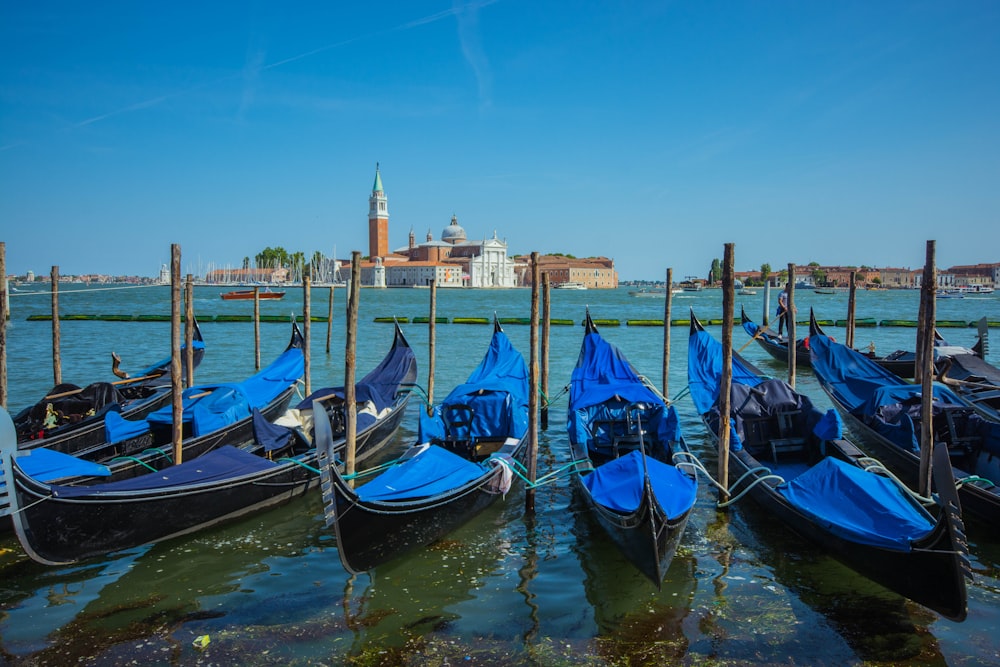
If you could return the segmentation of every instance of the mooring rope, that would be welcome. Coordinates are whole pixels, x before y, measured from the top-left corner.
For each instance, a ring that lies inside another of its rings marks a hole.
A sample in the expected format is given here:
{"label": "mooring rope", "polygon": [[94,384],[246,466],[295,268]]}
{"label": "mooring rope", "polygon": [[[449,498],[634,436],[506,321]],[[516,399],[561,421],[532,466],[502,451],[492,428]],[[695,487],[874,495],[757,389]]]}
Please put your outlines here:
{"label": "mooring rope", "polygon": [[[901,481],[898,477],[885,467],[883,463],[876,459],[867,456],[857,459],[857,463],[867,472],[875,474],[883,474],[891,480],[905,492],[924,505],[933,505],[937,503],[933,497],[925,497],[913,490]],[[956,489],[960,487],[956,484]]]}
{"label": "mooring rope", "polygon": [[[722,508],[727,507],[741,499],[752,489],[761,482],[772,480],[785,483],[784,478],[776,474],[772,474],[769,468],[762,466],[748,470],[728,489],[715,480],[695,454],[684,451],[674,453],[674,464],[676,468],[689,467],[704,474],[711,484],[724,493],[731,496],[733,489],[737,488],[747,477],[763,472],[767,474],[758,477],[742,491],[727,501],[717,503],[717,507]],[[677,461],[685,457],[693,459],[689,461],[683,460]]]}

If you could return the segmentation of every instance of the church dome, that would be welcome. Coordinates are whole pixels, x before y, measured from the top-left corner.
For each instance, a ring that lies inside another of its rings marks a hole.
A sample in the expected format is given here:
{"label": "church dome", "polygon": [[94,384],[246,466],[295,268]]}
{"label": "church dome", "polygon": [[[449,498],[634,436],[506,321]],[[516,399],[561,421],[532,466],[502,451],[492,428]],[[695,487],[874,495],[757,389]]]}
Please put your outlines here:
{"label": "church dome", "polygon": [[464,229],[457,223],[457,217],[453,214],[450,224],[442,231],[441,240],[453,244],[466,240],[466,234]]}

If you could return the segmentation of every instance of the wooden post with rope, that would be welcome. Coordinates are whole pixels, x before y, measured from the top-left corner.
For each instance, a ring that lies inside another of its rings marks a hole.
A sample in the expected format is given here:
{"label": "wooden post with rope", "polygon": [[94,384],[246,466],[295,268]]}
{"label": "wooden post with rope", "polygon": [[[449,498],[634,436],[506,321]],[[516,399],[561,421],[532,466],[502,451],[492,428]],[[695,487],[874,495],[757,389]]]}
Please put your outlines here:
{"label": "wooden post with rope", "polygon": [[8,293],[6,265],[6,243],[0,240],[0,407],[7,409],[8,395],[7,360],[6,349],[6,327],[9,316],[8,307]]}
{"label": "wooden post with rope", "polygon": [[850,272],[849,285],[849,292],[847,322],[847,329],[845,341],[845,345],[853,350],[855,337],[856,319],[857,272],[853,270]]}
{"label": "wooden post with rope", "polygon": [[328,304],[327,329],[326,332],[326,352],[328,356],[331,351],[332,329],[334,306],[334,286],[330,285],[329,289]]}
{"label": "wooden post with rope", "polygon": [[672,298],[672,268],[667,268],[665,279],[665,297],[663,331],[662,383],[662,395],[665,401],[669,401],[669,372],[670,362],[671,340]]}
{"label": "wooden post with rope", "polygon": [[931,489],[932,471],[931,460],[934,446],[933,437],[933,422],[934,330],[936,314],[935,292],[937,279],[935,261],[936,243],[933,239],[926,242],[926,255],[921,293],[924,315],[921,325],[922,334],[921,377],[921,398],[920,461],[918,492],[923,496],[928,497]]}
{"label": "wooden post with rope", "polygon": [[175,465],[183,463],[183,385],[181,351],[181,253],[179,244],[171,244],[171,361],[170,365],[171,373],[172,401],[172,433],[173,461]]}
{"label": "wooden post with rope", "polygon": [[352,487],[356,463],[357,412],[355,378],[357,325],[358,321],[358,305],[360,290],[360,251],[352,251],[351,278],[347,309],[347,325],[345,349],[344,408],[345,412],[345,473]]}
{"label": "wooden post with rope", "polygon": [[51,281],[52,340],[52,355],[54,384],[58,385],[62,383],[61,367],[61,340],[59,310],[59,267],[55,264],[51,269],[50,277]]}
{"label": "wooden post with rope", "polygon": [[723,280],[722,369],[722,374],[720,383],[718,439],[719,443],[718,479],[720,486],[720,502],[726,502],[729,498],[729,471],[730,425],[732,370],[732,348],[734,293],[734,243],[724,244]]}
{"label": "wooden post with rope", "polygon": [[427,402],[427,411],[428,417],[433,413],[433,405],[436,350],[436,311],[437,289],[436,279],[431,279],[430,284],[428,330],[428,352],[429,356],[428,365]]}
{"label": "wooden post with rope", "polygon": [[541,390],[543,402],[541,409],[541,429],[547,431],[549,418],[549,356],[551,308],[551,293],[550,276],[547,271],[541,274],[542,286],[541,342]]}
{"label": "wooden post with rope", "polygon": [[529,515],[533,515],[535,510],[535,496],[534,485],[536,478],[539,428],[538,430],[538,395],[539,383],[538,340],[539,306],[539,284],[540,280],[539,255],[538,251],[532,251],[531,256],[532,286],[530,314],[529,395],[529,403],[528,448],[526,467],[528,486],[526,490],[525,510]]}
{"label": "wooden post with rope", "polygon": [[260,321],[260,290],[259,286],[254,286],[253,313],[253,324],[255,355],[255,370],[259,371],[261,367]]}
{"label": "wooden post with rope", "polygon": [[185,286],[185,296],[184,300],[185,308],[185,326],[184,331],[185,337],[184,364],[186,385],[189,389],[194,383],[194,351],[193,347],[194,325],[194,298],[193,277],[190,273],[186,275]]}
{"label": "wooden post with rope", "polygon": [[784,315],[786,323],[788,342],[788,383],[791,388],[795,389],[797,357],[796,321],[794,301],[795,285],[795,263],[788,263],[788,281],[786,286],[787,294],[787,307]]}
{"label": "wooden post with rope", "polygon": [[304,389],[306,397],[311,394],[311,356],[310,352],[311,332],[311,276],[303,276],[303,327],[304,347],[303,351],[304,355]]}

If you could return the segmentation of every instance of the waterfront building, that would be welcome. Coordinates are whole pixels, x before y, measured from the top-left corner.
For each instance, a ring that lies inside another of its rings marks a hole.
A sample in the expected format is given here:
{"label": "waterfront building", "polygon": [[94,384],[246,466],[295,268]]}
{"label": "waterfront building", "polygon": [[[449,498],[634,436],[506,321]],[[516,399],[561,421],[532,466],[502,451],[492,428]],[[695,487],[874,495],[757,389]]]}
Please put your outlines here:
{"label": "waterfront building", "polygon": [[[539,255],[539,273],[548,274],[550,285],[554,287],[566,283],[575,283],[589,289],[614,289],[618,287],[618,276],[613,260],[605,257],[571,258],[560,255]],[[515,258],[518,268],[520,285],[531,286],[530,256],[520,256]]]}
{"label": "waterfront building", "polygon": [[481,241],[470,240],[454,214],[441,234],[440,240],[435,240],[429,229],[424,243],[417,244],[412,227],[407,246],[392,252],[388,250],[388,218],[387,201],[378,166],[369,203],[369,259],[361,264],[361,285],[376,287],[401,287],[426,286],[434,279],[438,287],[510,288],[518,286],[516,262],[507,255],[507,241],[499,239],[495,230],[492,238],[485,238]]}

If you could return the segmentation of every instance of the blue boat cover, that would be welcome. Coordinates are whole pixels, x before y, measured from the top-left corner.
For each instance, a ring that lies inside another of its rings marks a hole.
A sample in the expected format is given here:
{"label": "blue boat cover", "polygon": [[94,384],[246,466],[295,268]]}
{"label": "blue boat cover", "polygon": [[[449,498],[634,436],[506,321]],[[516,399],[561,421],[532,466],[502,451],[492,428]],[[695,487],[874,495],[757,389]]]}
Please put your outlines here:
{"label": "blue boat cover", "polygon": [[272,451],[280,449],[286,446],[294,433],[291,429],[268,421],[258,409],[254,408],[252,414],[252,427],[255,442],[263,447],[265,451]]}
{"label": "blue boat cover", "polygon": [[277,463],[229,445],[225,445],[187,462],[167,468],[161,471],[141,475],[134,478],[88,486],[68,486],[54,485],[50,488],[57,497],[69,498],[108,493],[134,491],[152,491],[174,488],[186,485],[225,481],[256,472],[267,470],[277,465]]}
{"label": "blue boat cover", "polygon": [[676,442],[681,439],[680,423],[675,410],[666,408],[662,399],[642,381],[621,350],[597,333],[590,333],[585,335],[578,360],[571,377],[567,428],[570,439],[574,444],[588,443],[594,434],[594,424],[602,421],[624,422],[629,404],[642,403],[647,407],[641,417],[653,440],[648,444]]}
{"label": "blue boat cover", "polygon": [[411,458],[404,459],[357,489],[358,497],[365,501],[396,501],[411,500],[428,497],[448,492],[475,481],[490,472],[490,468],[472,462],[435,445],[429,445],[422,451]]}
{"label": "blue boat cover", "polygon": [[[253,408],[263,408],[295,382],[304,373],[304,355],[300,347],[290,347],[263,370],[240,383],[228,383],[196,386],[185,389],[182,395],[182,422],[190,424],[192,436],[200,436],[223,428],[251,415]],[[104,419],[107,442],[117,442],[144,433],[154,424],[169,425],[173,422],[173,405],[168,405],[146,416],[145,420],[130,423],[119,416],[109,415]]]}
{"label": "blue boat cover", "polygon": [[[640,505],[644,490],[643,458],[640,452],[634,450],[599,467],[581,479],[595,501],[611,510],[624,513],[634,512]],[[654,496],[668,518],[677,519],[692,508],[696,499],[697,491],[696,480],[673,467],[647,455],[646,464]]]}
{"label": "blue boat cover", "polygon": [[40,448],[20,452],[17,458],[18,466],[29,476],[39,481],[45,482],[56,479],[73,476],[109,476],[111,472],[107,466],[85,460],[57,451]]}
{"label": "blue boat cover", "polygon": [[484,358],[464,383],[459,385],[428,415],[426,410],[420,410],[419,431],[420,443],[444,440],[450,433],[445,417],[457,406],[469,406],[472,410],[471,435],[465,426],[462,433],[451,434],[464,438],[491,437],[507,437],[522,438],[527,431],[529,388],[527,366],[522,356],[513,346],[504,332],[496,330]]}
{"label": "blue boat cover", "polygon": [[[688,353],[688,369],[689,391],[699,415],[709,412],[718,399],[722,373],[722,345],[706,331],[695,331],[689,336]],[[732,383],[753,387],[763,382],[764,378],[760,377],[744,364],[735,353],[732,360]]]}
{"label": "blue boat cover", "polygon": [[924,537],[934,528],[934,522],[929,514],[909,501],[905,493],[892,481],[831,457],[827,457],[806,472],[777,489],[788,501],[826,529],[844,539],[861,544],[905,552],[910,551],[911,541]]}

